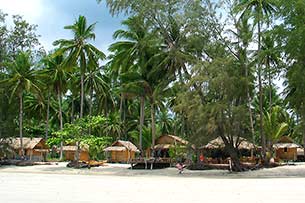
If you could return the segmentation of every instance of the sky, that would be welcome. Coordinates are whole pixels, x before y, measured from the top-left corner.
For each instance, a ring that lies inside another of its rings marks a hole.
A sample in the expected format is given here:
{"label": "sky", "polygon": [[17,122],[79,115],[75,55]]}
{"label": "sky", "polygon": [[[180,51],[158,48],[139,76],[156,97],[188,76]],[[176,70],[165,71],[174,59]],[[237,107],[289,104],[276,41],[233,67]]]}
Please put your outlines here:
{"label": "sky", "polygon": [[53,49],[52,43],[58,39],[69,39],[73,36],[70,30],[64,30],[64,26],[73,24],[79,15],[84,15],[87,19],[88,25],[97,22],[95,29],[96,41],[92,43],[106,54],[108,54],[107,47],[114,41],[112,35],[114,31],[121,28],[121,21],[125,18],[121,17],[112,17],[109,12],[104,2],[99,4],[94,0],[0,0],[0,9],[11,16],[17,14],[22,15],[25,20],[31,24],[35,24],[38,25],[37,34],[41,35],[39,40],[45,49],[49,50]]}

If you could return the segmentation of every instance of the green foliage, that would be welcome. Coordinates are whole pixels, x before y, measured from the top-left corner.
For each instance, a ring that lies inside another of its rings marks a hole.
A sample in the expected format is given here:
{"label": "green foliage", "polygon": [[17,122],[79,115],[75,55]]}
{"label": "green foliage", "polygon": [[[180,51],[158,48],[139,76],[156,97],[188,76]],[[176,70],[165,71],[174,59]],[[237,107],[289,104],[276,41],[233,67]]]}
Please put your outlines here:
{"label": "green foliage", "polygon": [[286,134],[287,136],[287,131],[289,127],[287,121],[285,121],[289,119],[289,117],[288,113],[284,111],[281,107],[277,106],[276,106],[272,108],[271,113],[267,112],[265,112],[264,117],[264,131],[266,134],[267,139],[273,143],[274,142],[280,138],[282,136]]}
{"label": "green foliage", "polygon": [[61,139],[62,138],[56,136],[48,138],[48,141],[47,139],[46,143],[51,149],[53,146],[59,146],[61,141]]}
{"label": "green foliage", "polygon": [[81,142],[81,146],[89,146],[89,155],[91,160],[100,160],[104,158],[103,155],[103,149],[104,149],[111,144],[112,140],[112,138],[110,137],[100,137],[91,136],[84,138]]}
{"label": "green foliage", "polygon": [[187,157],[187,150],[185,146],[179,145],[176,145],[172,146],[169,150],[169,156],[174,160],[179,161],[177,162],[185,160]]}

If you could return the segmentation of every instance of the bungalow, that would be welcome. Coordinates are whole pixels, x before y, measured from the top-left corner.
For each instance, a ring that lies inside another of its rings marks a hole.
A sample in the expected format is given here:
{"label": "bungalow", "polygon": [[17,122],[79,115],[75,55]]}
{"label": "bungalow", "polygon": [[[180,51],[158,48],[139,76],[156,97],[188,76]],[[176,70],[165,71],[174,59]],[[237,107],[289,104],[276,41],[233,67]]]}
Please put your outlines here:
{"label": "bungalow", "polygon": [[[154,149],[155,152],[157,157],[169,157],[169,149],[176,146],[182,146],[186,148],[189,143],[188,141],[184,140],[184,139],[174,135],[162,135],[156,139]],[[192,144],[191,148],[194,149],[196,148]]]}
{"label": "bungalow", "polygon": [[273,145],[274,150],[275,148],[276,158],[283,160],[297,160],[297,149],[301,147],[301,146],[295,143],[294,142],[290,137],[286,136],[282,136],[277,142],[277,143]]}
{"label": "bungalow", "polygon": [[[64,154],[66,160],[72,161],[75,160],[75,155],[77,150],[77,146],[73,145],[71,146],[63,146],[63,150]],[[82,161],[89,161],[90,159],[88,146],[84,146],[80,148],[79,160]],[[58,150],[60,150],[59,148]]]}
{"label": "bungalow", "polygon": [[135,153],[139,151],[136,146],[132,143],[128,141],[125,141],[119,140],[115,142],[111,145],[111,146],[104,149],[104,151],[110,155],[108,159],[108,161],[113,162],[123,162],[128,163],[130,160],[135,158]]}
{"label": "bungalow", "polygon": [[[42,138],[33,138],[25,137],[23,138],[22,139],[24,152],[25,158],[30,160],[37,161],[44,161],[46,160],[46,156],[49,151],[49,148],[46,144],[44,139]],[[6,142],[14,151],[15,152],[12,158],[17,158],[21,156],[22,154],[20,140],[20,138],[8,138],[7,137]]]}

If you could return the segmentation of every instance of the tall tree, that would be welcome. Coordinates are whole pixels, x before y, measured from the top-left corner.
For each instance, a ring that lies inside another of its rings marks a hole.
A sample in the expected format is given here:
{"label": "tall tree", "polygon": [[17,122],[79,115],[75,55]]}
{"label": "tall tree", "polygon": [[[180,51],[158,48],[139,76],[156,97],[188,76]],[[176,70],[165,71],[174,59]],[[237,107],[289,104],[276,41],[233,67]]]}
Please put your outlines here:
{"label": "tall tree", "polygon": [[[276,5],[274,0],[241,0],[239,5],[236,8],[242,12],[242,16],[247,12],[251,11],[252,12],[254,16],[254,20],[257,25],[257,41],[258,39],[257,46],[257,53],[258,57],[261,53],[261,45],[262,33],[261,28],[262,30],[262,24],[266,15],[268,21],[269,19],[270,14],[274,13],[276,10]],[[265,156],[266,150],[266,138],[263,132],[263,101],[262,80],[262,66],[260,60],[258,59],[257,67],[258,83],[259,88],[260,104],[260,135],[262,142],[262,150],[263,156]]]}
{"label": "tall tree", "polygon": [[94,29],[95,27],[95,23],[88,26],[86,18],[83,16],[79,16],[78,20],[72,25],[65,26],[64,28],[72,31],[74,38],[69,40],[63,39],[57,40],[52,44],[56,46],[59,45],[60,49],[55,53],[55,55],[64,53],[68,53],[67,59],[65,59],[66,65],[71,66],[78,64],[80,68],[81,78],[81,91],[80,118],[84,117],[83,116],[84,96],[84,76],[88,68],[88,64],[92,63],[96,58],[101,59],[105,59],[105,54],[96,48],[96,47],[87,41],[95,39]]}
{"label": "tall tree", "polygon": [[[44,60],[46,67],[43,72],[45,77],[44,78],[48,81],[49,85],[53,87],[53,91],[56,93],[57,97],[58,105],[59,125],[60,132],[63,128],[63,119],[62,100],[63,96],[65,93],[67,88],[66,87],[66,82],[68,78],[68,71],[66,67],[65,68],[63,63],[64,59],[64,56],[62,55],[57,55],[53,57],[51,56],[47,56]],[[63,156],[63,139],[61,136],[60,155],[60,160],[62,160]],[[48,101],[49,99],[49,94],[48,96]]]}
{"label": "tall tree", "polygon": [[24,115],[23,108],[24,110],[23,104],[23,100],[25,92],[30,92],[39,93],[40,90],[36,78],[37,71],[34,70],[33,65],[31,61],[31,56],[29,52],[19,52],[17,55],[15,60],[8,64],[10,68],[7,78],[1,81],[0,84],[8,86],[11,90],[11,96],[10,100],[12,100],[16,95],[19,100],[19,132],[21,151],[21,155],[24,156],[23,141],[23,113]]}
{"label": "tall tree", "polygon": [[279,15],[283,16],[283,20],[281,24],[277,27],[276,31],[279,40],[277,41],[282,47],[286,57],[285,59],[287,68],[285,69],[286,75],[286,86],[285,90],[286,96],[286,100],[290,108],[294,110],[297,114],[299,118],[297,120],[302,130],[303,134],[303,143],[305,147],[305,105],[304,101],[305,91],[305,83],[304,79],[305,69],[305,56],[303,50],[305,50],[305,28],[304,24],[305,20],[305,2],[302,0],[296,0],[294,1],[280,1],[280,6],[281,4]]}
{"label": "tall tree", "polygon": [[[72,25],[65,26],[64,28],[72,31],[74,38],[69,40],[63,39],[57,40],[52,44],[56,46],[59,45],[60,49],[54,55],[60,55],[63,53],[68,53],[67,59],[65,59],[65,65],[70,66],[79,65],[80,69],[81,83],[80,82],[81,87],[80,102],[80,113],[79,117],[81,118],[83,117],[84,99],[84,77],[86,72],[88,68],[88,64],[94,63],[96,58],[101,59],[105,59],[105,54],[96,48],[96,47],[87,41],[95,39],[94,29],[95,27],[95,23],[88,26],[86,18],[83,16],[79,16],[78,20]],[[79,159],[78,152],[77,154],[77,160]],[[77,143],[78,147],[79,152],[79,143]]]}

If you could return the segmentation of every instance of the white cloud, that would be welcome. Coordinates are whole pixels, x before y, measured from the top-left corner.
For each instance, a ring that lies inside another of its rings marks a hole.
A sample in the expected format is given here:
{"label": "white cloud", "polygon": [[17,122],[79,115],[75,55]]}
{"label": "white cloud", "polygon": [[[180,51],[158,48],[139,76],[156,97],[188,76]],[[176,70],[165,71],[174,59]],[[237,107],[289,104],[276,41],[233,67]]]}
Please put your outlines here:
{"label": "white cloud", "polygon": [[12,15],[18,14],[23,16],[27,21],[35,21],[40,18],[40,17],[43,13],[43,5],[42,0],[0,0],[0,9],[5,13]]}

